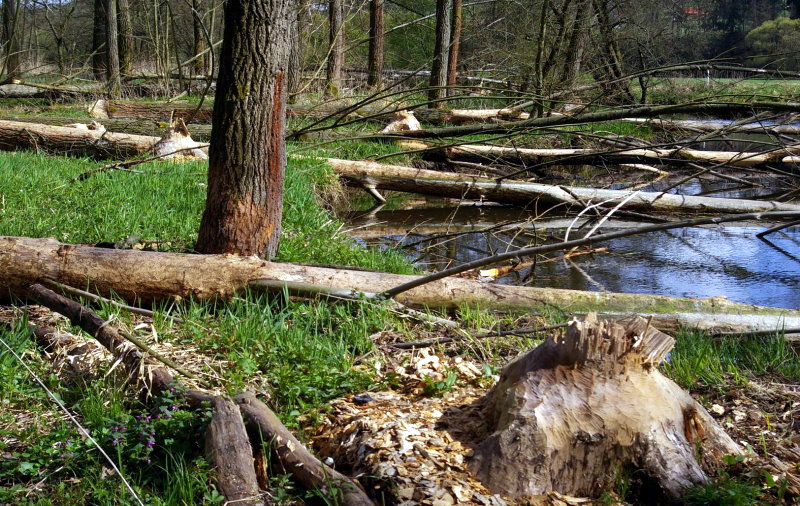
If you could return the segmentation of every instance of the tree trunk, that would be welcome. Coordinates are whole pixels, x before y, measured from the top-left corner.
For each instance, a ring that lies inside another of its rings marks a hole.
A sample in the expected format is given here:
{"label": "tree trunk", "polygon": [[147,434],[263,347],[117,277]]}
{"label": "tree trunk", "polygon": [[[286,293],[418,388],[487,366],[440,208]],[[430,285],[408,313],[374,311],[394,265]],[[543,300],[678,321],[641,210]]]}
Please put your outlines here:
{"label": "tree trunk", "polygon": [[21,58],[20,47],[20,35],[21,27],[19,26],[17,14],[17,2],[20,0],[2,0],[2,7],[3,37],[0,41],[5,49],[5,62],[4,67],[7,80],[10,81],[19,77],[21,70],[20,62]]}
{"label": "tree trunk", "polygon": [[121,91],[121,86],[120,67],[117,30],[116,0],[105,0],[106,18],[106,40],[107,74],[106,72],[108,91],[111,98],[119,98]]}
{"label": "tree trunk", "polygon": [[[463,13],[463,0],[453,0],[452,31],[450,40],[448,64],[448,69],[447,84],[450,88],[456,86],[460,45]],[[453,90],[450,89],[451,95]]]}
{"label": "tree trunk", "polygon": [[290,60],[288,68],[289,98],[290,103],[294,102],[293,95],[299,92],[301,88],[305,49],[307,45],[307,39],[311,22],[310,7],[310,0],[299,0],[297,10],[297,28],[293,34],[293,42],[290,51]]}
{"label": "tree trunk", "polygon": [[385,40],[384,31],[384,0],[370,0],[370,22],[369,39],[368,62],[368,72],[367,85],[373,87],[377,87],[381,85],[384,59],[384,44]]}
{"label": "tree trunk", "polygon": [[120,73],[122,77],[129,77],[133,75],[133,68],[135,57],[135,43],[130,11],[129,0],[117,0],[118,14],[119,44],[119,57]]}
{"label": "tree trunk", "polygon": [[214,108],[206,206],[201,223],[196,250],[205,253],[227,253],[273,257],[277,251],[281,228],[283,181],[286,160],[285,143],[286,74],[291,34],[295,30],[296,14],[293,3],[279,0],[230,0],[225,7],[225,28]]}
{"label": "tree trunk", "polygon": [[584,202],[608,201],[609,207],[626,200],[623,208],[666,211],[702,211],[708,213],[744,213],[774,211],[800,211],[800,205],[782,202],[693,196],[655,192],[635,192],[624,190],[611,190],[531,183],[511,180],[498,181],[488,178],[471,177],[459,174],[366,162],[332,159],[327,160],[339,176],[364,187],[464,199],[487,201],[541,208],[562,204],[582,206]]}
{"label": "tree trunk", "polygon": [[428,98],[431,102],[431,107],[441,107],[443,103],[439,101],[446,95],[446,91],[449,54],[449,46],[451,38],[452,6],[452,0],[437,0],[436,7],[436,34],[432,68],[429,84],[430,88],[428,94]]}
{"label": "tree trunk", "polygon": [[93,7],[92,69],[95,79],[99,81],[106,79],[107,52],[106,37],[107,20],[106,15],[105,0],[94,0]]}
{"label": "tree trunk", "polygon": [[483,400],[489,435],[476,449],[469,467],[482,483],[495,493],[517,498],[537,496],[553,490],[567,495],[596,497],[614,485],[615,473],[627,470],[653,477],[667,496],[678,497],[688,486],[709,481],[705,471],[722,467],[724,455],[744,455],[742,450],[692,397],[657,369],[674,344],[674,339],[652,328],[647,320],[637,317],[625,326],[609,322],[598,322],[593,314],[582,322],[574,322],[562,337],[551,337],[543,344],[506,366],[499,381]]}
{"label": "tree trunk", "polygon": [[342,0],[329,0],[328,5],[329,31],[329,50],[326,81],[326,95],[333,96],[337,96],[341,90],[342,84],[342,71],[344,63],[344,38],[343,15],[343,4]]}
{"label": "tree trunk", "polygon": [[[0,299],[10,293],[23,298],[27,287],[44,277],[75,287],[84,287],[103,295],[113,294],[132,302],[152,302],[187,298],[202,299],[228,298],[238,291],[247,289],[251,282],[263,279],[333,287],[338,289],[371,292],[381,292],[418,278],[414,276],[268,262],[257,258],[225,255],[199,255],[122,250],[63,244],[53,239],[38,239],[0,236]],[[678,325],[721,330],[774,330],[784,328],[800,328],[800,311],[735,303],[724,298],[699,299],[638,294],[608,293],[491,284],[462,278],[445,278],[410,290],[397,297],[398,302],[417,306],[438,307],[479,306],[486,309],[534,311],[557,307],[569,312],[583,312],[601,309],[606,314],[634,314],[653,315],[653,325],[659,328],[672,328]]]}
{"label": "tree trunk", "polygon": [[208,71],[207,66],[207,55],[203,54],[208,47],[205,34],[203,28],[203,20],[205,13],[205,9],[203,5],[203,0],[192,0],[192,6],[193,14],[192,18],[193,34],[193,50],[196,57],[194,64],[195,73],[201,75],[207,75]]}

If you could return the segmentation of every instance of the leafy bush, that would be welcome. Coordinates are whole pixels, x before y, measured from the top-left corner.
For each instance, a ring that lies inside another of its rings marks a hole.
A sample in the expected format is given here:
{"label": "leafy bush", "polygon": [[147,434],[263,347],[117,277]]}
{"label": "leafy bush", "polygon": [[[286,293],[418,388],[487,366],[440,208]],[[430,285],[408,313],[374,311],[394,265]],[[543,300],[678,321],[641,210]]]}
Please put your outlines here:
{"label": "leafy bush", "polygon": [[758,66],[765,66],[785,70],[800,70],[800,57],[792,50],[800,45],[800,19],[790,19],[781,17],[776,19],[767,21],[749,32],[745,38],[745,42],[753,57],[753,63]]}

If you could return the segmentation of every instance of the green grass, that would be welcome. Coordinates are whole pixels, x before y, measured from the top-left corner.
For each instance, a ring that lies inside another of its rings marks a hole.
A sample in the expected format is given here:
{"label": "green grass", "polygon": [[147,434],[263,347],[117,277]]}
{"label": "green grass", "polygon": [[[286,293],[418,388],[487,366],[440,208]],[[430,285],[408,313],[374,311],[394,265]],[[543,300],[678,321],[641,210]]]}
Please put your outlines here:
{"label": "green grass", "polygon": [[721,388],[731,383],[745,384],[751,377],[760,376],[778,377],[788,382],[800,382],[800,353],[780,335],[731,337],[715,339],[702,332],[684,329],[676,334],[676,345],[664,367],[665,372],[680,385],[688,389],[700,386]]}

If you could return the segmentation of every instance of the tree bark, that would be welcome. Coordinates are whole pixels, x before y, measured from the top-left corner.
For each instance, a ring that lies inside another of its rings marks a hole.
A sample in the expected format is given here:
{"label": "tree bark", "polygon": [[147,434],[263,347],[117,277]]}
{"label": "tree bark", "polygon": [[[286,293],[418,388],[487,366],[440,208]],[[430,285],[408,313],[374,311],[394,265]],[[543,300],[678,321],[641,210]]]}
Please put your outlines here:
{"label": "tree bark", "polygon": [[310,0],[299,0],[297,6],[297,28],[293,34],[293,41],[290,51],[290,59],[288,69],[289,103],[294,103],[293,95],[299,92],[301,88],[305,49],[307,45],[307,39],[311,22],[310,7]]}
{"label": "tree bark", "polygon": [[374,504],[361,488],[344,475],[322,463],[307,450],[284,426],[268,406],[259,400],[251,393],[242,393],[234,397],[242,414],[251,429],[252,437],[255,441],[269,441],[286,470],[290,470],[297,480],[310,491],[318,489],[326,496],[338,495],[343,505],[368,506]]}
{"label": "tree bark", "polygon": [[124,159],[151,151],[160,138],[147,136],[123,134],[116,133],[11,121],[0,121],[0,149],[13,151],[21,149],[40,150],[55,154],[68,154],[78,156],[87,156],[98,159]]}
{"label": "tree bark", "polygon": [[121,84],[117,24],[116,0],[105,0],[106,22],[106,76],[109,96],[113,98],[119,98],[121,91]]}
{"label": "tree bark", "polygon": [[133,68],[135,57],[135,43],[130,11],[129,0],[117,0],[119,40],[118,46],[119,52],[119,63],[120,73],[122,77],[129,77],[133,75]]}
{"label": "tree bark", "polygon": [[253,462],[253,451],[244,424],[239,407],[230,398],[216,396],[212,402],[212,418],[206,430],[205,441],[206,458],[214,472],[216,486],[228,501],[233,501],[237,504],[248,505],[264,504],[259,499],[260,494]]}
{"label": "tree bark", "polygon": [[536,207],[564,204],[582,206],[584,202],[608,201],[609,206],[626,201],[623,208],[666,211],[700,211],[708,213],[742,213],[776,211],[800,211],[800,205],[781,202],[680,195],[655,192],[638,192],[552,185],[506,180],[499,182],[493,179],[465,176],[461,174],[410,168],[401,166],[383,165],[372,162],[362,162],[334,159],[326,159],[340,177],[363,187],[448,197],[452,198],[477,200]]}
{"label": "tree bark", "polygon": [[452,31],[450,41],[448,63],[448,70],[447,85],[451,87],[455,86],[457,78],[460,44],[462,26],[463,12],[463,0],[453,0]]}
{"label": "tree bark", "polygon": [[343,4],[342,0],[328,0],[328,7],[329,29],[329,51],[327,67],[326,84],[326,95],[333,96],[337,96],[341,90],[342,84],[342,71],[344,63],[344,37],[343,14]]}
{"label": "tree bark", "polygon": [[598,322],[593,314],[581,322],[574,322],[563,336],[553,338],[506,366],[499,381],[482,401],[490,435],[477,447],[469,468],[493,492],[516,498],[537,496],[552,490],[569,495],[596,497],[613,485],[615,470],[632,469],[653,477],[667,496],[678,497],[688,486],[709,481],[706,471],[721,467],[725,455],[744,455],[743,451],[690,395],[660,372],[658,366],[674,345],[674,339],[652,328],[644,318],[638,317],[625,326],[609,322]]}
{"label": "tree bark", "polygon": [[[134,119],[106,119],[98,120],[108,131],[120,134],[130,134],[149,137],[159,137],[163,134],[164,128],[154,122],[145,122]],[[87,123],[87,118],[49,117],[40,116],[35,118],[38,124],[42,125],[61,126],[72,124]],[[190,124],[186,126],[191,133],[193,139],[202,142],[207,142],[210,138],[211,126],[207,124]],[[19,121],[19,117],[12,115],[0,115],[0,125],[4,121]]]}
{"label": "tree bark", "polygon": [[442,102],[438,101],[445,97],[446,93],[447,78],[449,55],[449,46],[451,38],[452,6],[452,0],[437,0],[436,6],[436,34],[431,74],[429,84],[428,98],[432,107],[442,107]]}
{"label": "tree bark", "polygon": [[381,86],[384,60],[384,44],[385,40],[384,29],[384,0],[370,0],[370,21],[369,38],[368,61],[368,72],[367,85],[373,87]]}
{"label": "tree bark", "polygon": [[[369,292],[381,292],[418,278],[414,276],[267,262],[257,258],[225,255],[199,255],[121,250],[64,244],[52,239],[0,237],[0,298],[10,294],[23,298],[28,286],[44,277],[75,287],[86,287],[102,296],[113,294],[131,302],[150,302],[190,298],[205,299],[228,298],[250,286],[250,282],[262,279],[295,282]],[[723,330],[774,330],[782,328],[800,328],[800,311],[740,304],[721,298],[700,299],[638,294],[608,293],[491,284],[462,278],[445,278],[410,290],[397,297],[398,302],[408,305],[434,307],[479,306],[486,309],[534,311],[555,306],[571,312],[584,312],[601,309],[606,314],[635,314],[653,315],[653,325],[659,328],[673,328],[678,325]]]}
{"label": "tree bark", "polygon": [[21,70],[20,35],[21,27],[19,26],[17,14],[17,2],[20,0],[2,0],[2,29],[3,34],[2,39],[2,45],[5,49],[5,62],[4,67],[7,80],[10,81],[19,77]]}
{"label": "tree bark", "polygon": [[279,0],[230,0],[225,7],[225,30],[214,107],[206,206],[201,223],[196,250],[205,253],[227,253],[273,257],[277,251],[281,228],[283,180],[286,158],[284,139],[287,89],[286,70],[292,32],[295,28],[296,14],[293,3]]}
{"label": "tree bark", "polygon": [[192,0],[192,6],[193,14],[192,18],[193,34],[193,44],[195,57],[194,66],[195,73],[202,75],[207,75],[208,71],[207,64],[208,59],[206,54],[203,54],[207,48],[207,43],[203,28],[203,18],[205,14],[205,9],[203,4],[203,0]]}

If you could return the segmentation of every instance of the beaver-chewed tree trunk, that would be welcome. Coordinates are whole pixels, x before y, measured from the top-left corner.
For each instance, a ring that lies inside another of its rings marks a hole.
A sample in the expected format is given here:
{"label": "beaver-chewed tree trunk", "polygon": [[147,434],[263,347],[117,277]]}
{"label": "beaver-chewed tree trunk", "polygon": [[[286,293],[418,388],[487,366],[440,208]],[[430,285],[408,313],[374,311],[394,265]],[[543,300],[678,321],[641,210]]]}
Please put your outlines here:
{"label": "beaver-chewed tree trunk", "polygon": [[737,445],[687,392],[660,373],[657,367],[674,345],[671,337],[651,327],[643,318],[637,317],[625,326],[616,323],[599,321],[591,313],[584,321],[573,323],[563,336],[553,338],[506,366],[499,382],[485,397],[485,409],[491,435],[479,445],[469,467],[492,492],[515,497],[536,496],[552,490],[573,495],[596,497],[614,481],[614,470],[639,469],[655,480],[668,496],[678,496],[687,486],[708,481],[703,466],[713,466],[724,455],[743,453]]}

